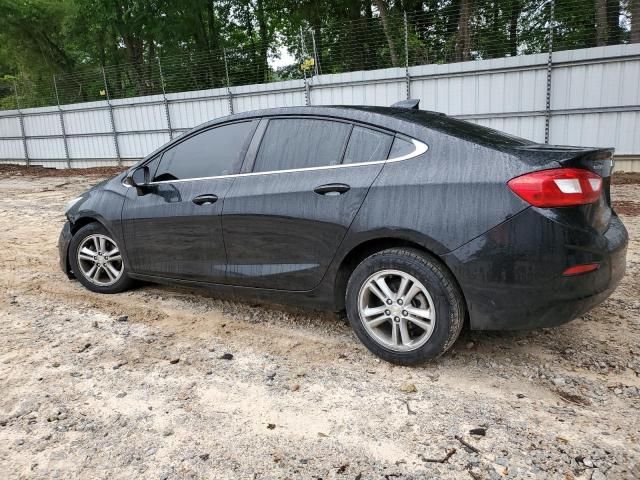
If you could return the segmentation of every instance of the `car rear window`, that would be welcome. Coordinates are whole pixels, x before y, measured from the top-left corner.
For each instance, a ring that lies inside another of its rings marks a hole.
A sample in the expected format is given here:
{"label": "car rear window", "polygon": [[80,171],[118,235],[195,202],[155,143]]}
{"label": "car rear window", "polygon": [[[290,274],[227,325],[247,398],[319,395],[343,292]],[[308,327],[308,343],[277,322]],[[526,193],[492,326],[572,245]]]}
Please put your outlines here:
{"label": "car rear window", "polygon": [[358,126],[354,126],[349,141],[343,160],[344,164],[369,162],[374,161],[386,160],[393,138],[391,135],[371,129]]}
{"label": "car rear window", "polygon": [[351,128],[350,124],[328,120],[318,119],[312,119],[291,118],[289,119],[270,119],[257,154],[253,171],[258,172],[273,171],[335,165],[340,163],[345,144]]}
{"label": "car rear window", "polygon": [[253,130],[253,122],[240,122],[212,128],[197,134],[164,151],[153,181],[166,181],[227,175],[238,173],[240,169],[246,144]]}
{"label": "car rear window", "polygon": [[389,155],[388,159],[395,159],[407,155],[411,154],[416,148],[415,146],[409,139],[400,137],[396,137],[393,142]]}
{"label": "car rear window", "polygon": [[456,119],[440,113],[417,110],[406,110],[396,113],[397,117],[423,125],[431,129],[467,140],[492,147],[514,147],[533,144],[534,142],[477,124],[467,121]]}

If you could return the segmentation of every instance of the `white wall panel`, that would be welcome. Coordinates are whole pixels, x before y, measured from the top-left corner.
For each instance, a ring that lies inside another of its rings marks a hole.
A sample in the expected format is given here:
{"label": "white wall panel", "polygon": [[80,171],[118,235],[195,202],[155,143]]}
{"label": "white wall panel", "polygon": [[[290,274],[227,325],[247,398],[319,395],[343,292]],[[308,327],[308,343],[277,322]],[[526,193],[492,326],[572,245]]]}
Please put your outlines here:
{"label": "white wall panel", "polygon": [[65,129],[67,134],[83,134],[90,133],[111,132],[112,130],[110,122],[108,109],[105,108],[97,110],[86,110],[66,112],[64,114]]}
{"label": "white wall panel", "polygon": [[31,138],[27,140],[27,147],[30,158],[39,159],[46,159],[65,158],[64,145],[62,138]]}
{"label": "white wall panel", "polygon": [[452,115],[468,115],[494,113],[530,112],[544,110],[546,100],[546,70],[539,68],[530,70],[495,73],[487,72],[471,73],[467,76],[445,77],[421,77],[411,82],[411,96],[421,99],[421,108],[438,111]]}
{"label": "white wall panel", "polygon": [[552,109],[587,108],[593,108],[640,104],[640,60],[621,62],[614,62],[591,65],[570,65],[557,67],[553,69],[552,101]]}
{"label": "white wall panel", "polygon": [[236,113],[260,109],[269,108],[293,106],[300,106],[305,104],[304,91],[284,91],[282,92],[271,92],[254,95],[239,95],[233,97],[234,111]]}
{"label": "white wall panel", "polygon": [[471,120],[475,123],[494,129],[503,131],[509,134],[544,144],[544,137],[545,121],[544,116],[523,116],[521,117],[508,117],[486,118]]}
{"label": "white wall panel", "polygon": [[345,84],[333,87],[326,85],[317,86],[313,85],[311,89],[311,105],[369,105],[388,106],[396,102],[406,98],[406,86],[404,81],[400,81],[390,82],[386,81],[384,82],[367,84],[363,83],[352,85]]}
{"label": "white wall panel", "polygon": [[23,142],[20,138],[20,140],[0,140],[0,159],[24,159],[24,151]]}
{"label": "white wall panel", "polygon": [[108,136],[79,137],[72,137],[68,138],[69,153],[71,158],[78,158],[82,159],[91,158],[105,158],[116,159],[116,153],[112,135]]}
{"label": "white wall panel", "polygon": [[229,114],[228,105],[228,99],[225,97],[214,99],[205,99],[194,101],[182,101],[170,104],[169,109],[171,118],[172,128],[178,129],[183,128],[190,129],[207,121],[224,116]]}
{"label": "white wall panel", "polygon": [[136,105],[114,108],[113,111],[115,127],[118,132],[168,129],[164,105],[160,104],[153,105]]}
{"label": "white wall panel", "polygon": [[168,133],[146,133],[142,134],[118,134],[118,142],[121,158],[142,158],[146,155],[169,141],[170,138]]}
{"label": "white wall panel", "polygon": [[23,120],[25,131],[26,136],[52,135],[60,135],[62,132],[60,121],[59,113],[53,113],[55,114],[25,116]]}
{"label": "white wall panel", "polygon": [[21,136],[21,132],[20,125],[18,117],[0,117],[0,139],[3,137],[17,137]]}
{"label": "white wall panel", "polygon": [[616,146],[618,154],[631,155],[637,155],[640,159],[640,112],[618,112],[618,120],[616,126],[616,142],[613,144]]}
{"label": "white wall panel", "polygon": [[616,147],[616,155],[633,155],[640,156],[640,112],[610,112],[606,113],[599,113],[560,115],[551,118],[550,143],[600,147]]}

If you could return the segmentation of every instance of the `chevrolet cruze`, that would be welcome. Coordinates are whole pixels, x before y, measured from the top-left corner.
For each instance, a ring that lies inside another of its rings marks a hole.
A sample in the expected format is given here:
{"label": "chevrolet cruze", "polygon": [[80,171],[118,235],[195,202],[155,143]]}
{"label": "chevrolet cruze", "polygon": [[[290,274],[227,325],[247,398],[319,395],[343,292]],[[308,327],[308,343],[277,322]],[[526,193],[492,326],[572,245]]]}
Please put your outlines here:
{"label": "chevrolet cruze", "polygon": [[345,312],[357,336],[373,353],[391,362],[408,365],[435,358],[450,348],[467,320],[471,329],[517,329],[555,326],[576,318],[608,297],[624,275],[628,233],[611,206],[612,149],[541,145],[441,114],[416,109],[417,101],[390,107],[296,107],[247,112],[202,124],[157,150],[126,172],[99,184],[68,204],[59,243],[61,268],[93,292],[116,293],[130,288],[135,280],[195,286],[275,302],[284,302]]}

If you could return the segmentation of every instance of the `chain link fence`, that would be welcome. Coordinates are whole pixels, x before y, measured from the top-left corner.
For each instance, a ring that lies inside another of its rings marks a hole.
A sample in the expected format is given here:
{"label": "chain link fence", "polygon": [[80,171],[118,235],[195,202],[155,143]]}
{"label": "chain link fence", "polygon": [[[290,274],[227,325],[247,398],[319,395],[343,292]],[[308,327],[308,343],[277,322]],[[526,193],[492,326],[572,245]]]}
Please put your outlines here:
{"label": "chain link fence", "polygon": [[[0,109],[19,109],[181,92],[307,78],[318,75],[397,67],[479,60],[640,41],[640,0],[513,0],[499,3],[477,0],[435,1],[433,9],[392,13],[382,9],[357,19],[318,26],[309,25],[279,41],[279,45],[259,45],[220,49],[209,52],[147,58],[145,62],[78,68],[75,72],[55,75],[49,80],[35,82],[22,77],[0,79]],[[274,51],[286,52],[295,59],[288,65],[273,67]],[[383,6],[385,2],[371,2]]]}

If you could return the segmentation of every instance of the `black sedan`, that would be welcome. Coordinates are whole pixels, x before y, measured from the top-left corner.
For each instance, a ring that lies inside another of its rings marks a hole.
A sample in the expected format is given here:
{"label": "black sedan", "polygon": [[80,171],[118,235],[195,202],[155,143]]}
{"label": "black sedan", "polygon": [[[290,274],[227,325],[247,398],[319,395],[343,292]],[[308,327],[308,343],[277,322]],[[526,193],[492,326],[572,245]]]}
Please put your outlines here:
{"label": "black sedan", "polygon": [[69,203],[59,245],[62,270],[96,293],[118,293],[132,286],[135,280],[196,286],[276,302],[288,302],[320,309],[345,310],[356,334],[373,353],[396,364],[413,364],[439,356],[453,344],[466,320],[472,329],[517,329],[558,325],[576,318],[608,297],[624,275],[628,233],[611,206],[610,189],[614,150],[541,145],[438,113],[416,110],[416,102],[393,107],[298,107],[254,111],[218,119],[197,127],[157,150],[128,171],[89,190]]}

